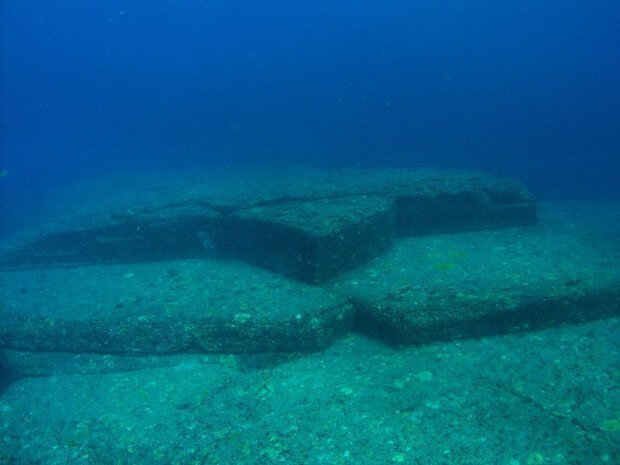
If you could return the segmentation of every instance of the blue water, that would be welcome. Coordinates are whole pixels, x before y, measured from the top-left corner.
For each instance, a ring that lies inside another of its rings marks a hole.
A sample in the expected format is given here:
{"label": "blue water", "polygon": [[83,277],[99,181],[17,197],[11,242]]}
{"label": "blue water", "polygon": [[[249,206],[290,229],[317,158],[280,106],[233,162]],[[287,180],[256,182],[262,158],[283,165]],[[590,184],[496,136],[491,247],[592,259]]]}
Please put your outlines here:
{"label": "blue water", "polygon": [[48,190],[65,183],[126,170],[182,169],[223,165],[304,164],[323,166],[421,166],[475,169],[519,178],[539,199],[599,199],[620,197],[620,3],[613,1],[510,1],[378,2],[182,0],[172,1],[33,1],[2,2],[1,167],[10,173],[0,181],[2,204],[2,234],[14,230]]}

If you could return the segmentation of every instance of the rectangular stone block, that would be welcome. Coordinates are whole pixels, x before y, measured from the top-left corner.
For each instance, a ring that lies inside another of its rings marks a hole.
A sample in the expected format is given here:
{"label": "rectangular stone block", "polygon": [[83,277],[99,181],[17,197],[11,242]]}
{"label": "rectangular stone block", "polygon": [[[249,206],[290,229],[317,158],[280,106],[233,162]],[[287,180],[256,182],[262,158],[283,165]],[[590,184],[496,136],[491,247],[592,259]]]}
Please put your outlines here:
{"label": "rectangular stone block", "polygon": [[536,222],[535,203],[530,194],[516,181],[476,173],[422,170],[333,170],[292,169],[288,170],[225,171],[137,175],[132,178],[114,177],[66,188],[52,197],[38,227],[22,233],[0,245],[0,269],[15,269],[57,265],[68,266],[141,262],[221,256],[237,257],[259,266],[305,282],[321,283],[367,262],[387,250],[393,237],[456,232],[531,224]]}
{"label": "rectangular stone block", "polygon": [[427,184],[421,183],[419,190],[398,193],[395,197],[395,205],[398,233],[399,237],[461,232],[536,224],[536,204],[531,196],[520,183],[509,179],[500,181],[486,177],[459,178],[455,176],[451,178],[437,179]]}
{"label": "rectangular stone block", "polygon": [[615,206],[547,204],[543,209],[541,224],[534,227],[518,228],[402,239],[395,242],[391,250],[368,265],[338,278],[331,287],[347,296],[356,308],[356,330],[379,337],[394,344],[417,344],[535,329],[598,319],[620,314],[620,216]]}
{"label": "rectangular stone block", "polygon": [[353,310],[345,299],[322,289],[303,284],[248,265],[242,262],[225,260],[188,260],[184,261],[29,270],[0,273],[0,347],[28,351],[91,352],[107,354],[167,354],[183,352],[233,352],[238,353],[301,352],[324,347],[349,329]]}
{"label": "rectangular stone block", "polygon": [[252,208],[235,213],[230,219],[227,235],[217,242],[227,254],[236,256],[250,263],[302,281],[317,284],[350,270],[380,255],[391,245],[395,220],[391,201],[383,198],[367,197],[319,200],[311,202],[299,202]]}

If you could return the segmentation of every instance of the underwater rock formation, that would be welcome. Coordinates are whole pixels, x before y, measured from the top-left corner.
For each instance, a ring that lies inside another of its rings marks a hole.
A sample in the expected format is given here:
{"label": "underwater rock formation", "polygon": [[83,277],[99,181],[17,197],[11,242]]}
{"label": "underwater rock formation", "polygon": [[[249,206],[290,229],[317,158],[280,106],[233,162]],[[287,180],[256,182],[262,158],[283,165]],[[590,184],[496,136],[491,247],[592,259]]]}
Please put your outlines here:
{"label": "underwater rock formation", "polygon": [[172,176],[147,176],[133,179],[113,178],[70,188],[53,199],[48,221],[37,230],[16,238],[0,253],[0,266],[8,270],[26,266],[103,264],[154,261],[222,255],[240,258],[250,263],[301,281],[318,284],[364,264],[385,252],[395,238],[535,224],[536,206],[533,198],[518,181],[474,173],[415,170],[286,170],[280,171],[196,173]]}

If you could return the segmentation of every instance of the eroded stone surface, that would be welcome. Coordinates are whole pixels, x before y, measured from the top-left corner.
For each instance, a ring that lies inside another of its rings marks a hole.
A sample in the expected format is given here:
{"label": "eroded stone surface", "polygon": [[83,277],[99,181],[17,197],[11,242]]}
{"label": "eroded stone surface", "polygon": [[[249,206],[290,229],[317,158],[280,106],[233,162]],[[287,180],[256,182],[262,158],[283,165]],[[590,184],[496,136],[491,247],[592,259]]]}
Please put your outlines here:
{"label": "eroded stone surface", "polygon": [[103,463],[161,464],[228,463],[248,464],[285,462],[313,464],[338,463],[375,464],[381,463],[468,464],[554,463],[609,464],[620,451],[618,445],[618,319],[610,319],[579,326],[571,326],[532,333],[495,337],[395,350],[359,336],[342,339],[323,352],[311,354],[273,367],[242,373],[232,363],[211,365],[185,363],[172,367],[102,375],[75,375],[21,380],[10,387],[0,399],[0,460],[9,463],[32,463],[89,465]]}
{"label": "eroded stone surface", "polygon": [[237,261],[219,260],[189,260],[154,263],[27,270],[0,274],[0,299],[3,303],[0,313],[0,346],[14,349],[79,352],[156,354],[193,351],[210,352],[257,352],[314,350],[325,346],[349,328],[352,307],[343,299],[325,290],[300,283]]}
{"label": "eroded stone surface", "polygon": [[477,173],[422,170],[297,170],[230,171],[118,177],[83,184],[66,189],[51,198],[41,226],[14,238],[4,245],[0,263],[5,268],[35,267],[53,264],[71,265],[169,260],[180,258],[202,258],[223,253],[300,280],[313,283],[323,282],[368,261],[384,252],[394,237],[473,230],[531,224],[536,222],[535,202],[518,181],[491,177]]}
{"label": "eroded stone surface", "polygon": [[423,343],[552,326],[562,323],[592,320],[620,313],[620,210],[615,205],[551,204],[541,209],[541,223],[537,226],[397,240],[389,252],[364,267],[343,276],[330,285],[333,290],[339,290],[353,302],[357,311],[356,323],[358,330],[381,337],[393,343]]}

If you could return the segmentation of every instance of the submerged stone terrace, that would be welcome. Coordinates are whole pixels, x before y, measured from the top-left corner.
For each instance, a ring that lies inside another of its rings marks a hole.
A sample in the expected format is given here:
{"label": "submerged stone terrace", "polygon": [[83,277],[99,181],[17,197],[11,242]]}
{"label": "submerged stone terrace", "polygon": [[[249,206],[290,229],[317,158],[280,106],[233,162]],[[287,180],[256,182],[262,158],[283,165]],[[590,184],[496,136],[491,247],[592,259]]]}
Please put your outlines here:
{"label": "submerged stone terrace", "polygon": [[0,342],[13,373],[27,374],[18,355],[33,362],[37,352],[85,354],[158,356],[182,353],[252,353],[305,352],[321,349],[352,330],[372,335],[392,344],[420,344],[548,327],[617,315],[620,290],[618,239],[620,222],[615,206],[548,204],[538,210],[531,196],[518,182],[474,173],[423,171],[317,171],[257,172],[135,176],[135,182],[120,177],[77,185],[56,194],[40,227],[17,236],[3,246],[1,279]]}
{"label": "submerged stone terrace", "polygon": [[290,171],[118,177],[71,187],[53,197],[40,226],[8,240],[2,247],[0,279],[0,377],[11,384],[0,397],[0,462],[15,463],[344,463],[610,463],[618,453],[618,320],[620,296],[620,208],[619,204],[553,203],[537,205],[519,183],[478,174],[425,171]]}
{"label": "submerged stone terrace", "polygon": [[304,282],[319,284],[366,263],[386,251],[395,238],[533,224],[537,221],[534,198],[517,181],[472,173],[419,170],[300,170],[194,173],[172,175],[145,175],[96,181],[69,188],[50,199],[45,221],[38,230],[32,231],[6,245],[0,257],[0,267],[11,269],[30,266],[104,264],[222,256],[238,258],[252,264]]}

